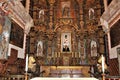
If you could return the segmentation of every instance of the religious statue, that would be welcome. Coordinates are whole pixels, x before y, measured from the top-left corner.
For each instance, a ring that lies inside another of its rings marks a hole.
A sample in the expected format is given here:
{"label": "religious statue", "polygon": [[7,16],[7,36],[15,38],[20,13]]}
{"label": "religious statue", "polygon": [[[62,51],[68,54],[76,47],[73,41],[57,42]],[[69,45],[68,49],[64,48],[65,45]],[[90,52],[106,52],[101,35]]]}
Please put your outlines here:
{"label": "religious statue", "polygon": [[63,44],[63,52],[69,52],[70,51],[69,46],[69,42],[66,34],[65,37]]}
{"label": "religious statue", "polygon": [[97,55],[97,48],[93,43],[91,50],[91,55],[92,57],[96,57]]}
{"label": "religious statue", "polygon": [[70,51],[68,46],[66,44],[63,48],[63,52],[69,52]]}
{"label": "religious statue", "polygon": [[91,8],[89,10],[89,18],[90,20],[94,19],[94,10],[95,9]]}
{"label": "religious statue", "polygon": [[37,56],[43,56],[43,53],[42,42],[40,41],[37,46]]}
{"label": "religious statue", "polygon": [[36,61],[33,55],[30,55],[28,61],[29,59],[28,64],[28,72],[35,72],[36,68]]}
{"label": "religious statue", "polygon": [[43,9],[39,11],[39,20],[40,22],[44,22],[44,10]]}
{"label": "religious statue", "polygon": [[65,17],[69,17],[70,9],[69,7],[65,6],[63,9],[62,16]]}
{"label": "religious statue", "polygon": [[91,57],[97,57],[97,45],[96,41],[92,40],[94,41],[91,41]]}
{"label": "religious statue", "polygon": [[[94,65],[93,66],[93,71],[89,71],[90,74],[97,78],[102,77],[102,72],[103,74],[102,67],[103,69],[102,65],[103,67],[102,62],[102,54],[98,59],[97,63]],[[105,72],[104,72],[106,75],[109,74],[107,64],[105,62],[105,57],[103,57],[104,59],[104,68]]]}
{"label": "religious statue", "polygon": [[[97,65],[99,72],[102,72],[102,54],[98,60],[98,64]],[[104,59],[104,69],[106,72],[107,68],[107,64],[105,62],[105,57],[103,57]]]}

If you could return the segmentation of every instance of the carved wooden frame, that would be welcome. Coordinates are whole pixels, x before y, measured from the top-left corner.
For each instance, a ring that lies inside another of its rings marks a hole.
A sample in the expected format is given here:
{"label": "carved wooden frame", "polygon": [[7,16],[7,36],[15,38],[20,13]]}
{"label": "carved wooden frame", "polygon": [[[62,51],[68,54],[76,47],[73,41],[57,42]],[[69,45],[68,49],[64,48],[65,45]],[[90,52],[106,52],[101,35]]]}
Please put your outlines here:
{"label": "carved wooden frame", "polygon": [[61,33],[61,52],[63,52],[64,43],[65,37],[66,34],[68,37],[67,36],[69,50],[71,50],[69,52],[71,52],[72,49],[71,48],[71,32],[65,32]]}

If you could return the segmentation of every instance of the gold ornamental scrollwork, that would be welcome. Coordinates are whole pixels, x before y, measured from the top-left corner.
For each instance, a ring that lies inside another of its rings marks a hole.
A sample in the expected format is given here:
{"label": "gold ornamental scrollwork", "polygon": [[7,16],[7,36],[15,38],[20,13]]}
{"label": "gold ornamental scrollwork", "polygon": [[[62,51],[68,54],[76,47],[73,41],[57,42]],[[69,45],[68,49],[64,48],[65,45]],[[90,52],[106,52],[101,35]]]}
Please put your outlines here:
{"label": "gold ornamental scrollwork", "polygon": [[60,18],[59,21],[62,22],[63,25],[67,25],[72,23],[72,19],[70,18]]}
{"label": "gold ornamental scrollwork", "polygon": [[69,19],[63,19],[62,21],[64,25],[67,25],[71,23],[71,20]]}
{"label": "gold ornamental scrollwork", "polygon": [[2,33],[3,29],[2,30],[2,25],[0,23],[0,35]]}

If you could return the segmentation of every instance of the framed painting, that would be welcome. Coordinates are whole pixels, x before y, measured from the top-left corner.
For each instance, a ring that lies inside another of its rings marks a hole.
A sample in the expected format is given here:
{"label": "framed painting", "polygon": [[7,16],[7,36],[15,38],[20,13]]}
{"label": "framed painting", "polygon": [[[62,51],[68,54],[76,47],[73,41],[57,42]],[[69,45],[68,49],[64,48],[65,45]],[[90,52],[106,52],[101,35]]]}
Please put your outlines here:
{"label": "framed painting", "polygon": [[23,42],[24,38],[24,32],[23,28],[20,27],[17,23],[13,21],[11,24],[11,28],[10,37],[10,43],[18,47],[23,48],[23,44],[24,40]]}
{"label": "framed painting", "polygon": [[62,33],[61,36],[61,52],[71,52],[71,33],[69,32],[64,32],[66,33]]}

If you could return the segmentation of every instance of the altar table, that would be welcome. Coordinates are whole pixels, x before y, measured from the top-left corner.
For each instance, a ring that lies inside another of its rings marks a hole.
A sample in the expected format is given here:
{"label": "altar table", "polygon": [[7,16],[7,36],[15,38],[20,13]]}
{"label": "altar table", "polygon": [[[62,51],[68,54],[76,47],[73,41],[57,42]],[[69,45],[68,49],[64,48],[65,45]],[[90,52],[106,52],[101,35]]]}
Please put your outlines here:
{"label": "altar table", "polygon": [[63,78],[57,78],[45,77],[36,77],[29,80],[98,80],[98,79],[90,77],[78,78],[65,78],[67,77]]}

